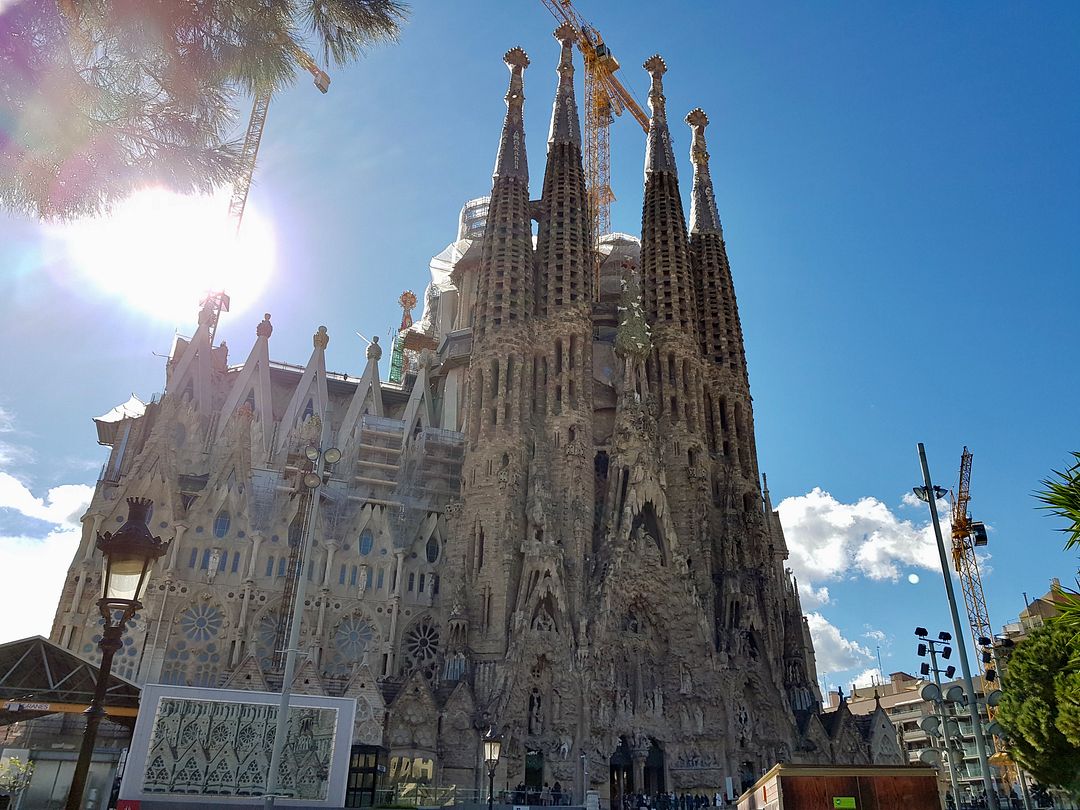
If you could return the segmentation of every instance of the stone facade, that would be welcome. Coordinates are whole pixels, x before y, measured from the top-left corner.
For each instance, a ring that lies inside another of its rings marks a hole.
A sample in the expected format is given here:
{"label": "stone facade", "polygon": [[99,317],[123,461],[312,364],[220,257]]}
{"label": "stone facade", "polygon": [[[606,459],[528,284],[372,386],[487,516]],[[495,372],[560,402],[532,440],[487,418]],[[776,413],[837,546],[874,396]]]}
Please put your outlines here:
{"label": "stone facade", "polygon": [[[684,217],[662,86],[663,59],[646,62],[653,83],[641,238],[608,234],[597,257],[587,209],[570,32],[560,28],[561,54],[541,200],[530,200],[522,118],[526,54],[509,50],[507,108],[483,234],[472,219],[440,259],[449,268],[425,295],[428,313],[400,344],[418,351],[400,385],[380,380],[381,347],[372,342],[361,377],[326,372],[327,329],[319,327],[305,367],[270,361],[271,316],[258,324],[254,346],[243,365],[229,365],[226,345],[213,346],[216,310],[204,307],[194,338],[176,340],[160,402],[132,402],[97,421],[100,441],[112,446],[56,616],[53,640],[87,657],[96,656],[96,596],[101,566],[92,538],[123,519],[125,496],[149,497],[155,505],[151,528],[174,539],[116,664],[119,673],[142,681],[278,689],[285,624],[299,582],[306,584],[297,690],[358,699],[354,741],[389,748],[392,777],[473,788],[482,785],[481,734],[492,725],[505,736],[498,785],[558,781],[580,798],[585,778],[607,800],[622,791],[713,791],[749,783],[776,761],[830,762],[900,761],[886,740],[871,746],[857,723],[822,726],[813,651],[777,515],[759,481],[751,400],[734,291],[708,167],[704,112],[692,112],[694,184],[689,228]],[[343,452],[314,496],[299,481],[311,468],[303,451],[320,443]]]}

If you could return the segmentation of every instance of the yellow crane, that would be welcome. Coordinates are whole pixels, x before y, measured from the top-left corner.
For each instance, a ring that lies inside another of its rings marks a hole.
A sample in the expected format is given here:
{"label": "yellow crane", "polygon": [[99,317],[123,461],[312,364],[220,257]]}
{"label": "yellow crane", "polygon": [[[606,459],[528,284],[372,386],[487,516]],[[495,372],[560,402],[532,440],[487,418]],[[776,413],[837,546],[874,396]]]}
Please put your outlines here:
{"label": "yellow crane", "polygon": [[[951,537],[954,566],[960,580],[973,641],[977,648],[977,657],[984,682],[984,692],[988,695],[995,689],[1000,675],[993,652],[994,643],[976,550],[989,542],[985,523],[972,520],[969,512],[972,454],[965,445],[962,452],[958,483],[953,502]],[[1001,768],[1003,781],[1009,786],[1015,779],[1014,765],[1002,740],[994,736],[995,753],[990,757],[991,763]],[[989,700],[986,704],[987,719],[992,721],[996,712],[995,706]]]}
{"label": "yellow crane", "polygon": [[[610,127],[614,116],[620,116],[628,110],[647,135],[649,128],[649,116],[615,74],[620,65],[596,28],[586,21],[577,11],[570,0],[540,0],[560,23],[569,23],[576,31],[578,47],[584,57],[585,117],[585,135],[583,149],[584,166],[594,238],[599,242],[601,236],[610,231],[610,207],[615,198],[610,185]],[[595,257],[595,273],[599,271],[599,253],[597,249]],[[599,294],[598,278],[594,280],[594,296]]]}
{"label": "yellow crane", "polygon": [[[959,577],[974,643],[988,648],[993,637],[975,548],[987,545],[987,533],[985,525],[981,522],[972,521],[968,511],[972,462],[972,455],[965,445],[962,453],[958,484],[953,500],[951,538],[954,567]],[[979,661],[981,674],[985,677],[988,671],[993,669],[992,658],[984,649],[980,649]],[[988,679],[994,680],[996,673]]]}
{"label": "yellow crane", "polygon": [[[239,232],[256,165],[258,153],[272,95],[272,90],[266,89],[256,92],[241,154],[241,172],[234,186],[229,206],[229,216],[235,223],[235,230]],[[296,45],[291,45],[290,51],[299,64],[313,76],[314,84],[323,94],[327,93],[331,79],[316,63],[312,57]]]}

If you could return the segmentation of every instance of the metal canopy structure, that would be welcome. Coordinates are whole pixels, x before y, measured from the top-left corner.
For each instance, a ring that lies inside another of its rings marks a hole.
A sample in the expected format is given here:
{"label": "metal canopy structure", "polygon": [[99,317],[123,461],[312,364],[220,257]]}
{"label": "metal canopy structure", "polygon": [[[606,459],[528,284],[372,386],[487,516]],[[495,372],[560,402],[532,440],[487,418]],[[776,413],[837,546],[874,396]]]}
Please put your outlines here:
{"label": "metal canopy structure", "polygon": [[[98,666],[40,636],[23,639],[0,644],[0,726],[57,713],[83,713],[88,706],[96,688],[98,673]],[[130,726],[138,712],[140,687],[125,679],[110,673],[105,710],[110,720]]]}

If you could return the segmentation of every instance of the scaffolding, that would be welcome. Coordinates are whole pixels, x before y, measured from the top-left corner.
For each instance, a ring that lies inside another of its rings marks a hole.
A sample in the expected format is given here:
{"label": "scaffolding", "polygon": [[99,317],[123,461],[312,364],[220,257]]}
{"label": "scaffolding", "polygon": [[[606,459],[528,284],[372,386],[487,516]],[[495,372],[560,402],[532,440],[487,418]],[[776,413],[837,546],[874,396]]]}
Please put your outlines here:
{"label": "scaffolding", "polygon": [[356,492],[349,497],[360,501],[388,506],[400,506],[399,502],[392,497],[397,486],[405,428],[405,423],[401,420],[365,414],[361,419],[358,434],[359,439],[353,481],[356,485]]}

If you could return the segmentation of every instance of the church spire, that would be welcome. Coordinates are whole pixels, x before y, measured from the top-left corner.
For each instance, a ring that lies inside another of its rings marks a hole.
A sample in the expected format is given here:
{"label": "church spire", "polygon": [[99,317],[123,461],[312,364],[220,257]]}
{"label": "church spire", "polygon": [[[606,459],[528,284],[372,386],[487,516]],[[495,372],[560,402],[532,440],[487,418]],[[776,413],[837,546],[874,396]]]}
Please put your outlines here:
{"label": "church spire", "polygon": [[530,62],[522,48],[516,47],[505,53],[504,60],[511,72],[509,87],[506,96],[507,111],[501,135],[482,247],[478,278],[477,309],[474,319],[474,335],[479,342],[490,332],[524,321],[532,306],[532,228],[530,210],[526,153],[523,125],[523,72]]}
{"label": "church spire", "polygon": [[559,82],[553,109],[548,141],[550,146],[559,143],[569,143],[581,149],[581,140],[580,125],[574,90],[573,46],[576,36],[573,26],[566,22],[554,31],[554,37],[561,42],[561,53],[558,68]]}
{"label": "church spire", "polygon": [[562,47],[558,70],[559,81],[553,108],[539,219],[536,254],[536,313],[542,318],[571,306],[580,306],[592,301],[592,239],[588,218],[582,214],[589,209],[583,168],[579,120],[573,85],[573,58],[574,29],[567,23],[554,32]]}
{"label": "church spire", "polygon": [[523,124],[523,72],[530,62],[524,50],[516,46],[504,55],[504,60],[511,72],[509,87],[505,99],[507,111],[503,126],[493,179],[508,177],[519,177],[527,184],[528,173]]}
{"label": "church spire", "polygon": [[[696,343],[697,325],[687,231],[666,115],[666,107],[662,78],[667,69],[664,60],[656,54],[643,64],[652,77],[649,99],[651,114],[645,165],[645,188],[642,222],[642,249],[641,258],[646,316],[649,323],[658,327],[668,325]],[[657,331],[655,338],[659,343],[661,336]]]}
{"label": "church spire", "polygon": [[716,232],[722,236],[722,230],[715,200],[713,185],[709,168],[709,160],[704,131],[710,120],[700,107],[690,112],[685,119],[692,129],[691,157],[694,169],[690,217],[690,233]]}
{"label": "church spire", "polygon": [[651,84],[648,101],[651,113],[647,144],[645,171],[647,176],[655,172],[668,172],[676,176],[677,171],[666,114],[666,96],[664,95],[662,78],[668,69],[665,62],[658,54],[651,57],[644,63],[644,67],[651,77]]}
{"label": "church spire", "polygon": [[745,357],[741,329],[732,278],[709,169],[709,158],[704,133],[709,118],[701,108],[695,108],[685,118],[692,131],[691,157],[694,165],[694,178],[691,209],[690,244],[693,266],[694,287],[701,318],[700,339],[702,353],[714,366],[733,369],[745,388],[746,382]]}

